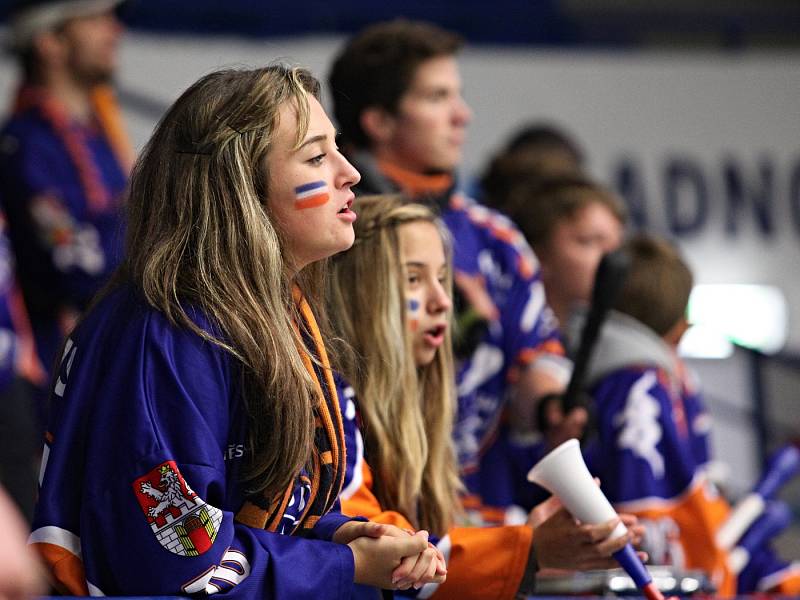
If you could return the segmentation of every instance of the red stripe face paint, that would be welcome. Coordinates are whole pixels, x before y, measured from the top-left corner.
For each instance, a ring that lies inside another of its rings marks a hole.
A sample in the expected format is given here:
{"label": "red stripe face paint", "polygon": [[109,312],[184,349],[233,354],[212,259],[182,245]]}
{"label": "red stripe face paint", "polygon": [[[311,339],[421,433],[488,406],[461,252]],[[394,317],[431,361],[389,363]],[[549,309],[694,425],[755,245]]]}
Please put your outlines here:
{"label": "red stripe face paint", "polygon": [[294,191],[295,195],[294,209],[298,210],[302,210],[321,206],[328,202],[329,198],[328,187],[326,181],[315,181],[296,187]]}
{"label": "red stripe face paint", "polygon": [[408,300],[407,305],[408,320],[409,328],[411,332],[416,332],[419,327],[419,318],[420,302],[416,299],[412,298]]}

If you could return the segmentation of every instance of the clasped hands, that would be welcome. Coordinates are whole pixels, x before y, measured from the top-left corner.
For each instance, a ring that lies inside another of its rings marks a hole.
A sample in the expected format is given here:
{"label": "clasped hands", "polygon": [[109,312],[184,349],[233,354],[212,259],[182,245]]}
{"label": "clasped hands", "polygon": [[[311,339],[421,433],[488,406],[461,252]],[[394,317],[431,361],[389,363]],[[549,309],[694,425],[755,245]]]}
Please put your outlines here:
{"label": "clasped hands", "polygon": [[334,542],[348,545],[353,553],[355,565],[355,583],[387,589],[407,589],[411,587],[418,589],[427,583],[443,583],[447,572],[445,559],[442,554],[428,539],[428,532],[423,530],[415,532],[400,528],[394,525],[359,521],[350,521],[341,526],[332,537]]}

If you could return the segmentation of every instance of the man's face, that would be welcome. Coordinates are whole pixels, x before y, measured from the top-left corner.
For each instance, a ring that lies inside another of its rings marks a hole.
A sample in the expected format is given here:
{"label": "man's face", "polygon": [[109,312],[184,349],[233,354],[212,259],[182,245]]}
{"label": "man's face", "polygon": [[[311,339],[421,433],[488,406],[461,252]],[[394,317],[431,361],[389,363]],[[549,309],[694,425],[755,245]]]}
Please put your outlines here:
{"label": "man's face", "polygon": [[116,68],[118,43],[123,28],[112,11],[107,12],[71,19],[60,29],[59,36],[64,45],[66,66],[74,79],[88,85],[108,82],[112,77]]}
{"label": "man's face", "polygon": [[466,127],[471,119],[471,111],[462,96],[461,78],[455,58],[451,55],[428,59],[418,67],[409,88],[400,100],[396,114],[391,116],[390,130],[383,148],[385,158],[399,166],[418,173],[437,171],[451,171],[459,164],[465,139]]}

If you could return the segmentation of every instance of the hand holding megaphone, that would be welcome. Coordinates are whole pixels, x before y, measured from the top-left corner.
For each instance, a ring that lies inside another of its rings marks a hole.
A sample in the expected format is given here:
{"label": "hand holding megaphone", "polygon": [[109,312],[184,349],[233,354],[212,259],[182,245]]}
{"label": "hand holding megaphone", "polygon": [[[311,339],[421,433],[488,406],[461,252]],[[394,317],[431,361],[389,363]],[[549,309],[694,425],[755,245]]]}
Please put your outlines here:
{"label": "hand holding megaphone", "polygon": [[[590,474],[581,454],[579,443],[575,438],[562,444],[547,455],[532,468],[528,475],[529,480],[547,489],[560,500],[569,513],[583,523],[595,525],[612,522],[619,517]],[[632,579],[648,600],[663,600],[663,596],[653,583],[652,578],[630,543],[625,543],[622,548],[613,553],[614,557]],[[620,521],[606,532],[609,540],[616,540],[621,537],[627,538],[627,527]]]}

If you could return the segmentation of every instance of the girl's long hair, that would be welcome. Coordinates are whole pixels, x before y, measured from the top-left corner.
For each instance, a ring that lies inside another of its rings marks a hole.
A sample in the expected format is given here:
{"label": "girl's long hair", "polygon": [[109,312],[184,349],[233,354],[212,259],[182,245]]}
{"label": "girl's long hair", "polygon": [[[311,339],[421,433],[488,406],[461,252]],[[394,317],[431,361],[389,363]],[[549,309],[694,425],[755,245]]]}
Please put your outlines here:
{"label": "girl's long hair", "polygon": [[[325,288],[324,265],[309,266],[296,278],[291,275],[280,233],[266,206],[270,178],[265,161],[273,143],[280,107],[289,102],[296,111],[298,123],[296,143],[298,147],[307,131],[309,115],[308,94],[319,96],[319,83],[304,69],[272,66],[253,70],[225,70],[206,75],[184,92],[161,120],[135,166],[131,179],[126,259],[118,277],[131,280],[151,305],[164,314],[174,325],[187,328],[229,352],[242,365],[242,387],[249,417],[249,448],[252,453],[244,474],[248,489],[272,496],[283,492],[311,456],[314,432],[313,385],[297,350],[302,341],[294,323],[301,323],[291,293],[295,282],[307,297]],[[213,332],[198,327],[189,315],[197,308],[212,322]],[[310,298],[320,311],[323,302]]]}
{"label": "girl's long hair", "polygon": [[[450,264],[450,250],[446,231],[428,207],[417,204],[407,204],[394,195],[357,198],[356,244],[348,251],[333,258],[329,299],[329,313],[338,335],[352,348],[352,352],[337,351],[338,367],[354,386],[361,410],[367,457],[375,475],[374,491],[382,506],[402,513],[417,527],[442,535],[452,525],[457,508],[460,485],[451,435],[455,409],[455,394],[450,329],[432,364],[416,368],[410,338],[407,334],[404,293],[405,275],[399,252],[397,228],[405,223],[432,222],[440,231]],[[453,283],[448,267],[448,290]]]}

